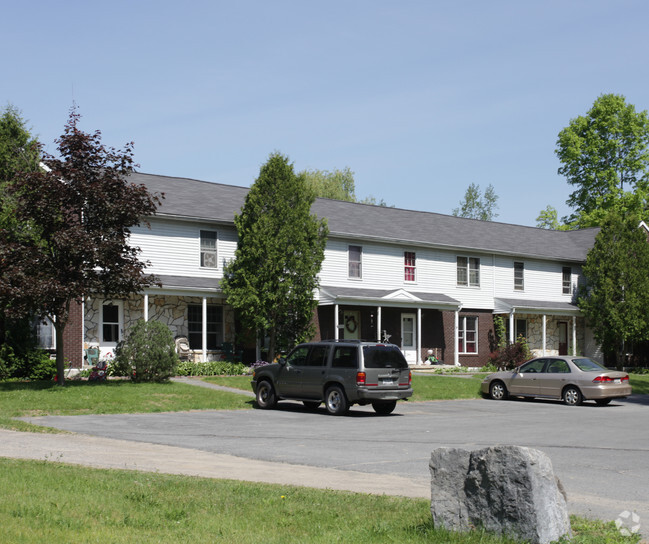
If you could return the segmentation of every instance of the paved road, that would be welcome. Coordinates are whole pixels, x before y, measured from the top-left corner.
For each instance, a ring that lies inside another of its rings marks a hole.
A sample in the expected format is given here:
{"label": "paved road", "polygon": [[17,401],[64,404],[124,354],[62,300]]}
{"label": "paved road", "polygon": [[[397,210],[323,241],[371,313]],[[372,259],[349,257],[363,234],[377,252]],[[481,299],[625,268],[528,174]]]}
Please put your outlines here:
{"label": "paved road", "polygon": [[94,436],[146,444],[156,444],[271,463],[318,467],[351,477],[364,474],[377,482],[393,477],[403,484],[412,483],[414,496],[426,496],[428,489],[428,462],[431,450],[444,445],[472,449],[499,444],[515,444],[539,449],[550,455],[555,471],[567,489],[570,512],[612,520],[625,510],[637,512],[645,524],[642,533],[649,533],[649,409],[646,397],[638,396],[603,407],[592,405],[568,407],[556,402],[522,401],[499,402],[483,400],[400,403],[395,413],[387,417],[377,417],[370,408],[354,407],[347,417],[329,417],[323,408],[312,414],[297,403],[280,403],[280,408],[272,411],[212,411],[177,413],[49,417],[26,419],[31,422]]}

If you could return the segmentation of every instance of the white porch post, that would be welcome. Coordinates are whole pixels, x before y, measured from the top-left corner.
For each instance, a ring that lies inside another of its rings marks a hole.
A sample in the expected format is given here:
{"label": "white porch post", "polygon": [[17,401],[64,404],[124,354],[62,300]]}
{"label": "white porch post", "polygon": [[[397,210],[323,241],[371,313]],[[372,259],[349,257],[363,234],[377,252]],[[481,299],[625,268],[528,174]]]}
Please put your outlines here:
{"label": "white porch post", "polygon": [[334,338],[335,340],[339,340],[339,308],[338,304],[334,304]]}
{"label": "white porch post", "polygon": [[547,322],[547,316],[543,313],[542,320],[542,356],[546,356],[546,344]]}
{"label": "white porch post", "polygon": [[577,322],[576,324],[577,319],[576,316],[573,316],[572,321],[572,355],[575,356],[577,355]]}
{"label": "white porch post", "polygon": [[203,362],[207,362],[207,297],[203,297],[202,300],[202,352]]}
{"label": "white porch post", "polygon": [[421,332],[422,326],[421,328],[422,311],[420,307],[417,310],[417,335],[416,358],[416,364],[418,365],[422,363],[421,356]]}
{"label": "white porch post", "polygon": [[382,342],[382,307],[378,305],[377,310],[377,342]]}
{"label": "white porch post", "polygon": [[515,341],[515,328],[514,315],[515,311],[513,308],[509,315],[509,341],[512,345]]}
{"label": "white porch post", "polygon": [[454,366],[460,366],[459,359],[459,310],[456,310],[454,317]]}
{"label": "white porch post", "polygon": [[149,301],[148,294],[146,293],[144,294],[143,309],[143,317],[145,322],[148,322],[149,316]]}

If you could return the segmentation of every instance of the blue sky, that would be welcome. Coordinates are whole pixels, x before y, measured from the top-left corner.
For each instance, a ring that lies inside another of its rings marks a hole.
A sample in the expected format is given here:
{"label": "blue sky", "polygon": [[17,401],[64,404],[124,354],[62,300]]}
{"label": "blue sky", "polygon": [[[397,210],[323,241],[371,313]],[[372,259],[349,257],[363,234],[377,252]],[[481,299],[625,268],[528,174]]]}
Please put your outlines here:
{"label": "blue sky", "polygon": [[355,172],[357,197],[373,196],[397,207],[450,214],[459,204],[469,184],[493,185],[499,197],[498,221],[534,226],[539,211],[552,204],[562,216],[570,213],[565,202],[572,189],[557,173],[559,164],[554,152],[557,134],[574,117],[584,114],[601,93],[621,93],[639,110],[649,109],[648,33],[649,5],[645,0],[587,1],[415,1],[411,0],[247,1],[37,1],[4,3],[1,42],[3,76],[0,80],[0,105],[14,104],[50,153],[55,151],[54,139],[61,134],[73,102],[78,105],[84,131],[101,130],[105,144],[118,148],[133,140],[140,171],[250,187],[271,151],[288,154],[298,170],[348,168]]}

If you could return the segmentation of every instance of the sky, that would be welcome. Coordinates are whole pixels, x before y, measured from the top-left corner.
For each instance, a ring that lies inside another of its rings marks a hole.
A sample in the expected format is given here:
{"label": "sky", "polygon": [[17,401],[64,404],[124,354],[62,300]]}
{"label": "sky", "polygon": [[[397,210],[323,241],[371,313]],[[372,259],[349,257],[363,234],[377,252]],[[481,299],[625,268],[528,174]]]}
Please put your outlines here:
{"label": "sky", "polygon": [[271,153],[278,151],[288,156],[297,170],[352,169],[358,199],[370,196],[400,208],[449,214],[459,206],[471,182],[484,191],[491,183],[498,197],[497,221],[534,226],[540,211],[550,204],[563,216],[571,213],[565,202],[573,189],[557,171],[560,164],[555,154],[557,135],[574,118],[587,112],[600,94],[620,93],[639,111],[649,109],[648,31],[649,3],[644,0],[524,1],[354,0],[318,2],[306,0],[110,1],[37,0],[21,2],[7,0],[2,7],[0,107],[11,104],[20,110],[29,128],[53,155],[73,104],[81,115],[80,129],[90,132],[101,130],[103,143],[119,149],[132,140],[139,171],[250,187]]}

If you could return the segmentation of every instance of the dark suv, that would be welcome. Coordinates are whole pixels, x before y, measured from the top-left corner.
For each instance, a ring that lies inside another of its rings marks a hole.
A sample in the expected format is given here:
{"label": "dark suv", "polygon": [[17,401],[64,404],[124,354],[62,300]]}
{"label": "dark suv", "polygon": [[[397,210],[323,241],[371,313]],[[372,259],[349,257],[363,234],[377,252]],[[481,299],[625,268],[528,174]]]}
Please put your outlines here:
{"label": "dark suv", "polygon": [[286,358],[281,358],[280,362],[255,369],[251,383],[259,408],[272,409],[280,399],[301,400],[307,408],[315,409],[323,402],[330,414],[339,415],[345,414],[352,404],[366,405],[370,403],[378,414],[387,415],[394,410],[397,400],[412,396],[411,374],[406,360],[398,347],[392,344],[348,340],[344,341],[325,341],[301,344],[294,348]]}

